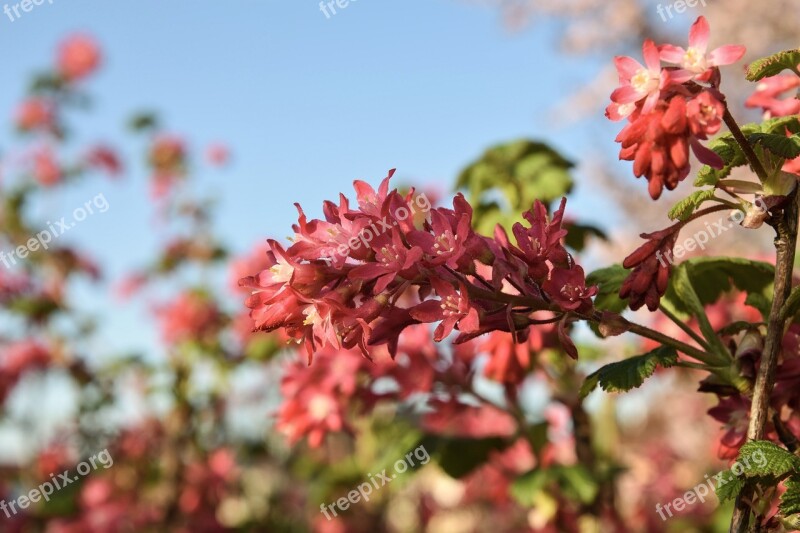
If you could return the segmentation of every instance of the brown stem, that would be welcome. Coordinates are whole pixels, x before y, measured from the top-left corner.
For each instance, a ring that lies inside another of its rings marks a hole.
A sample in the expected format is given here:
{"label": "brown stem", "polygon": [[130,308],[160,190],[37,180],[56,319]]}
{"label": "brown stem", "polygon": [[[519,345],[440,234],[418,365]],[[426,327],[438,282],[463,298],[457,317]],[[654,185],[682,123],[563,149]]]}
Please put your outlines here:
{"label": "brown stem", "polygon": [[751,167],[762,183],[766,182],[768,176],[766,171],[757,155],[739,127],[726,105],[724,116],[724,120],[735,139],[743,151]]}
{"label": "brown stem", "polygon": [[[759,440],[763,438],[769,413],[769,395],[773,388],[780,346],[783,337],[786,318],[783,308],[790,294],[798,230],[799,196],[795,190],[790,196],[781,216],[774,223],[776,237],[774,242],[777,254],[774,287],[774,296],[768,322],[768,328],[764,348],[755,382],[750,414],[750,421],[747,436],[749,440]],[[746,486],[736,498],[736,506],[730,528],[731,533],[746,533],[750,520],[750,510],[747,502],[752,498],[753,492],[751,487]]]}

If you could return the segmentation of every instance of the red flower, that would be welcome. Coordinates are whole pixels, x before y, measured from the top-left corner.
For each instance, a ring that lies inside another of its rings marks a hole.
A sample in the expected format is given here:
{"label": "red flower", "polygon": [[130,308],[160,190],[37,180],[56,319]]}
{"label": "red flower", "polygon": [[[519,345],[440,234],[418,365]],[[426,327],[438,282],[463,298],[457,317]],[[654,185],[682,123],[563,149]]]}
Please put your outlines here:
{"label": "red flower", "polygon": [[116,152],[112,149],[106,146],[100,145],[96,145],[89,151],[85,157],[86,164],[94,168],[104,172],[110,176],[117,177],[122,171],[122,164]]}
{"label": "red flower", "polygon": [[216,305],[209,297],[197,292],[189,291],[180,295],[172,302],[159,307],[156,311],[161,321],[162,336],[165,342],[173,344],[185,341],[205,339],[216,332],[221,323],[221,315]]}
{"label": "red flower", "polygon": [[40,98],[31,98],[21,103],[17,109],[15,119],[17,128],[23,131],[29,131],[39,129],[48,129],[52,128],[54,119],[52,105],[48,102]]}
{"label": "red flower", "polygon": [[479,327],[479,320],[478,311],[471,305],[465,285],[460,285],[458,291],[448,282],[433,277],[430,282],[437,295],[442,300],[428,300],[416,306],[410,310],[411,316],[420,322],[427,323],[441,321],[434,332],[434,339],[437,343],[449,335],[457,325],[462,332],[469,333],[477,331]]}
{"label": "red flower", "polygon": [[33,157],[33,174],[35,179],[42,185],[46,187],[51,187],[59,183],[62,178],[62,171],[53,153],[50,149],[43,149],[36,152]]}
{"label": "red flower", "polygon": [[790,94],[787,98],[780,98],[786,93],[793,92],[800,87],[800,77],[792,74],[781,74],[763,79],[756,85],[756,91],[746,100],[745,105],[752,108],[763,108],[765,119],[800,114],[800,99],[796,98],[794,94]]}
{"label": "red flower", "polygon": [[375,261],[358,266],[351,270],[349,275],[350,279],[375,281],[374,291],[376,294],[384,291],[389,284],[393,282],[398,275],[407,275],[412,278],[418,262],[423,258],[423,251],[419,246],[406,247],[401,238],[399,231],[395,229],[388,234],[383,234],[377,237],[370,245],[375,254]]}
{"label": "red flower", "polygon": [[85,35],[74,35],[62,43],[59,48],[58,55],[58,69],[60,73],[66,80],[71,81],[77,80],[85,77],[90,74],[99,66],[101,59],[100,49],[96,43],[92,38]]}
{"label": "red flower", "polygon": [[647,241],[624,260],[623,267],[634,270],[623,283],[620,292],[620,298],[629,300],[630,309],[637,310],[646,304],[650,312],[658,309],[660,299],[665,293],[668,286],[672,263],[672,252],[678,233],[674,226],[669,228],[649,234],[640,234]]}
{"label": "red flower", "polygon": [[425,263],[430,266],[436,266],[445,265],[454,269],[458,268],[458,263],[466,250],[465,245],[467,240],[471,235],[472,209],[460,193],[453,201],[454,211],[444,210],[435,210],[431,212],[431,221],[426,226],[426,231],[414,230],[407,235],[407,241],[423,250]]}
{"label": "red flower", "polygon": [[[676,95],[668,102],[660,101],[657,108],[651,113],[638,115],[620,132],[616,139],[621,144],[620,159],[634,161],[634,174],[638,177],[646,176],[649,192],[654,200],[659,198],[664,188],[672,191],[689,173],[689,146],[691,146],[700,161],[720,169],[723,163],[719,156],[699,143],[692,134],[686,101],[682,96]],[[692,106],[693,112],[692,119],[698,131],[712,131],[715,123],[710,117],[720,109],[707,97]],[[704,101],[709,102],[710,110],[701,109]]]}
{"label": "red flower", "polygon": [[543,283],[542,287],[546,295],[561,309],[571,311],[579,310],[584,311],[591,310],[593,305],[590,299],[598,293],[598,287],[594,286],[587,288],[585,276],[582,267],[576,265],[569,269],[554,268],[550,274],[550,278]]}

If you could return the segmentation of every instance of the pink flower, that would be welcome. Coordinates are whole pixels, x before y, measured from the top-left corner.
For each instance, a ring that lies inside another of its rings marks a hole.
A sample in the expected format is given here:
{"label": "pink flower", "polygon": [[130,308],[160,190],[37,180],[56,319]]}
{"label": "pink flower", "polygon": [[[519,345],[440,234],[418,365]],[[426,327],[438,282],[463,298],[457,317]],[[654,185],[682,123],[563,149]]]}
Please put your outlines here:
{"label": "pink flower", "polygon": [[[660,97],[662,90],[670,83],[670,74],[661,68],[658,49],[652,40],[645,40],[643,47],[643,52],[646,66],[642,65],[633,58],[625,56],[616,56],[615,61],[621,86],[612,93],[611,98],[614,103],[622,105],[636,103],[645,100],[642,112],[647,113],[654,109]],[[625,108],[626,112],[631,108]]]}
{"label": "pink flower", "polygon": [[689,122],[690,129],[694,137],[705,140],[719,132],[721,128],[726,106],[709,91],[704,91],[688,102],[686,109]]}
{"label": "pink flower", "polygon": [[16,110],[15,119],[17,128],[23,131],[29,131],[37,129],[43,129],[52,128],[53,124],[53,110],[50,103],[40,98],[31,98],[22,102]]}
{"label": "pink flower", "polygon": [[189,291],[180,295],[171,303],[161,306],[157,310],[157,314],[161,321],[162,336],[165,342],[172,344],[194,340],[202,340],[216,332],[221,323],[222,317],[215,303],[208,297],[198,292]]}
{"label": "pink flower", "polygon": [[458,291],[448,282],[432,277],[431,284],[440,300],[427,300],[410,310],[411,316],[424,323],[441,321],[434,332],[434,339],[437,343],[450,334],[457,325],[460,331],[467,333],[476,332],[479,327],[479,319],[478,312],[470,303],[465,286],[460,286]]}
{"label": "pink flower", "polygon": [[114,150],[109,147],[102,145],[96,145],[89,150],[85,157],[86,164],[93,168],[104,172],[113,177],[118,176],[122,171],[122,164],[118,156]]}
{"label": "pink flower", "polygon": [[92,38],[85,35],[74,35],[62,43],[59,48],[57,64],[59,73],[67,80],[72,81],[77,80],[90,74],[99,66],[101,59],[100,49],[96,43]]}
{"label": "pink flower", "polygon": [[671,44],[666,44],[659,47],[660,57],[665,62],[679,65],[681,69],[670,73],[671,78],[678,83],[683,83],[690,80],[707,81],[711,78],[715,67],[732,64],[741,59],[747,50],[744,46],[736,45],[725,45],[708,53],[708,46],[710,31],[709,25],[705,17],[700,16],[692,26],[689,35],[689,48],[685,49]]}
{"label": "pink flower", "polygon": [[59,183],[62,178],[62,171],[51,150],[47,149],[43,149],[36,152],[33,157],[33,174],[35,179],[42,185],[46,187],[50,187]]}
{"label": "pink flower", "polygon": [[543,283],[542,287],[544,291],[555,305],[564,310],[580,310],[584,311],[591,310],[593,305],[590,299],[598,293],[598,286],[586,287],[586,279],[582,267],[576,265],[569,269],[554,268],[550,274],[550,278]]}
{"label": "pink flower", "polygon": [[746,100],[745,106],[755,108],[759,107],[763,109],[766,119],[800,114],[800,100],[794,93],[787,98],[779,98],[789,91],[795,92],[800,86],[800,78],[792,74],[782,74],[762,79],[757,85],[755,92]]}
{"label": "pink flower", "polygon": [[212,166],[219,167],[224,166],[230,160],[230,152],[227,146],[220,143],[215,143],[208,146],[206,150],[206,159]]}

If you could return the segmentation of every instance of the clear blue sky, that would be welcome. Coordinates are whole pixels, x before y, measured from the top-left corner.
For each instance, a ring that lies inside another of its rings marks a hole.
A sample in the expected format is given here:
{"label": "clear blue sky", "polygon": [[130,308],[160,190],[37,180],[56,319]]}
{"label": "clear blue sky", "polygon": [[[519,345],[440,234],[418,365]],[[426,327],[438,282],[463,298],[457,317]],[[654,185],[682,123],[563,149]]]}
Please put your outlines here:
{"label": "clear blue sky", "polygon": [[[296,215],[292,202],[300,201],[311,215],[318,215],[321,201],[349,190],[352,179],[380,180],[389,168],[398,167],[398,182],[432,183],[448,191],[458,171],[491,144],[520,137],[546,138],[577,161],[583,149],[614,151],[613,134],[597,136],[599,122],[576,124],[547,135],[547,118],[555,103],[593,77],[599,65],[555,53],[556,27],[542,23],[523,33],[507,32],[494,10],[454,0],[357,0],[328,20],[315,0],[253,1],[127,1],[47,0],[15,22],[0,17],[0,45],[3,76],[0,111],[9,117],[22,93],[27,75],[52,61],[55,44],[70,31],[86,31],[100,40],[106,57],[103,70],[87,86],[96,97],[94,113],[75,121],[83,140],[110,138],[125,148],[129,163],[141,154],[121,127],[130,112],[143,108],[163,109],[167,125],[198,147],[219,139],[233,147],[234,163],[227,171],[202,174],[201,183],[221,199],[218,229],[237,251],[267,236],[285,237]],[[75,228],[69,236],[107,264],[115,277],[150,259],[155,241],[144,174],[137,172],[123,184],[93,180],[46,206],[60,217],[101,191],[112,207]],[[131,309],[114,314],[112,345],[147,345],[152,339]],[[569,212],[595,222],[609,215],[597,195],[580,186]],[[98,313],[109,303],[95,293],[86,292],[86,305]],[[0,147],[9,146],[9,130],[0,133]]]}

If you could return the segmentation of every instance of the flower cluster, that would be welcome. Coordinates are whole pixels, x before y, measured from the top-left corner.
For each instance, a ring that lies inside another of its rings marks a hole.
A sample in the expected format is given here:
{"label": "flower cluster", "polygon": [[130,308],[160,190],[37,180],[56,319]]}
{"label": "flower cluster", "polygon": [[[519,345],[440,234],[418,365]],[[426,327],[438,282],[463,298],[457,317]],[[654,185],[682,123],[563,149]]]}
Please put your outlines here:
{"label": "flower cluster", "polygon": [[587,287],[583,269],[574,262],[562,243],[567,232],[562,227],[565,199],[551,218],[545,206],[539,201],[524,215],[528,224],[516,223],[513,228],[514,244],[499,226],[493,238],[482,236],[472,230],[472,208],[460,194],[453,200],[453,208],[430,208],[425,218],[408,216],[420,203],[422,197],[413,190],[404,195],[389,189],[390,174],[376,191],[366,183],[356,181],[357,207],[342,195],[338,203],[324,202],[325,220],[308,220],[301,207],[292,245],[287,249],[270,239],[267,257],[269,268],[239,281],[253,292],[247,302],[256,329],[269,331],[281,328],[291,337],[304,344],[310,360],[315,351],[327,346],[337,349],[358,347],[369,358],[370,347],[386,344],[394,356],[401,332],[414,324],[438,323],[433,336],[437,342],[458,330],[457,344],[491,331],[508,331],[518,343],[527,340],[531,324],[560,322],[559,337],[571,355],[578,355],[566,333],[570,315],[592,313],[596,287]]}
{"label": "flower cluster", "polygon": [[[699,142],[720,131],[725,109],[725,98],[718,90],[720,79],[718,67],[736,62],[745,54],[745,47],[729,45],[708,52],[709,27],[705,17],[699,17],[690,30],[688,50],[669,44],[658,46],[650,39],[643,44],[644,66],[631,57],[620,56],[615,59],[620,85],[611,95],[612,103],[606,108],[606,116],[615,122],[627,118],[629,122],[615,139],[621,144],[620,159],[634,162],[634,175],[647,178],[650,197],[658,200],[664,188],[672,190],[690,173],[689,152],[690,147],[701,162],[717,168],[721,167],[722,159]],[[662,61],[670,65],[662,67]]]}
{"label": "flower cluster", "polygon": [[[745,105],[749,107],[762,109],[765,120],[772,118],[800,115],[800,95],[797,91],[800,87],[800,77],[793,74],[781,74],[760,80],[754,93],[746,100]],[[800,175],[800,157],[791,160],[787,160],[782,168],[783,171]],[[785,134],[790,137],[793,133],[787,129]],[[785,97],[788,92],[789,98]]]}

